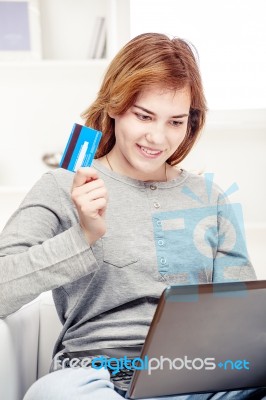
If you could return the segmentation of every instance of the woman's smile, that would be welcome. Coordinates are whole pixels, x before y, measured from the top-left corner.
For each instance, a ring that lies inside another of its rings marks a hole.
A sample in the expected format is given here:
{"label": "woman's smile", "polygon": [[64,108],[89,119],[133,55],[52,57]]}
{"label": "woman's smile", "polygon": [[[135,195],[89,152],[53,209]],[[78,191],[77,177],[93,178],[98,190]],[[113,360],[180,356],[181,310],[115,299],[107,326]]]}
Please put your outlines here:
{"label": "woman's smile", "polygon": [[154,149],[137,144],[137,147],[141,155],[142,155],[147,158],[152,158],[150,159],[158,158],[163,152],[163,151],[155,149]]}

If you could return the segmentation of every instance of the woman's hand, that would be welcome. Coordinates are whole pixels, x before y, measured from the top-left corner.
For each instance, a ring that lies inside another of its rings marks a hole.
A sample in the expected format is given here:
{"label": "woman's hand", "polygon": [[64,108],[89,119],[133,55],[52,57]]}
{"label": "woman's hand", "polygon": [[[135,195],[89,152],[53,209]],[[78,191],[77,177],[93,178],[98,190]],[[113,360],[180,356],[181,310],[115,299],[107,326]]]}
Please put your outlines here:
{"label": "woman's hand", "polygon": [[77,170],[77,171],[74,177],[71,194],[72,200],[76,207],[79,217],[80,224],[90,246],[106,233],[105,213],[107,202],[108,197],[106,188],[103,180],[99,178],[96,170],[90,167],[85,167]]}

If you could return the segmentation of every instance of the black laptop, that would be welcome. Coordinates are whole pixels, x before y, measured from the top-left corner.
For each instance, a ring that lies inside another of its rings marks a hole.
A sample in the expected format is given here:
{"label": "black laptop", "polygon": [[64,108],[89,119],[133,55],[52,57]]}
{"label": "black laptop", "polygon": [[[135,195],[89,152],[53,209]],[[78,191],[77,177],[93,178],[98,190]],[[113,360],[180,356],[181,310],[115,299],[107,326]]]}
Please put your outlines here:
{"label": "black laptop", "polygon": [[114,349],[100,349],[83,352],[65,353],[64,357],[83,359],[87,357],[93,360],[92,365],[97,368],[103,367],[102,360],[106,361],[113,382],[117,391],[128,398],[133,399],[205,392],[211,392],[262,387],[266,387],[266,280],[259,281],[236,282],[194,285],[170,286],[165,289],[161,296],[143,347],[129,347]]}

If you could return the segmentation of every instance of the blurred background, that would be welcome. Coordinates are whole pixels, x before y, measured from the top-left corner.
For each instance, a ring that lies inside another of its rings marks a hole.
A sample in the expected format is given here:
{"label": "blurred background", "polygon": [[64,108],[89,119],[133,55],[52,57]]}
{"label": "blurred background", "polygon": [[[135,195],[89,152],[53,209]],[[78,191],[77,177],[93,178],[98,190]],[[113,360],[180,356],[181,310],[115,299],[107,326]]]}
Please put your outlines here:
{"label": "blurred background", "polygon": [[[138,34],[151,31],[184,38],[193,43],[197,50],[209,109],[206,126],[196,147],[181,166],[190,170],[214,173],[216,182],[225,190],[235,182],[239,189],[230,197],[232,202],[240,202],[243,208],[249,253],[259,278],[266,278],[266,270],[264,260],[264,248],[266,244],[266,190],[265,186],[266,158],[266,36],[265,18],[266,0],[96,0],[25,0],[26,16],[18,8],[16,21],[22,20],[21,31],[17,22],[15,28],[5,14],[9,9],[11,1],[7,0],[7,8],[0,7],[0,90],[0,112],[1,118],[0,141],[0,230],[25,194],[42,174],[57,164],[74,123],[83,123],[79,115],[94,99],[109,61],[125,42]],[[22,48],[19,41],[28,32],[30,43],[27,48]]]}

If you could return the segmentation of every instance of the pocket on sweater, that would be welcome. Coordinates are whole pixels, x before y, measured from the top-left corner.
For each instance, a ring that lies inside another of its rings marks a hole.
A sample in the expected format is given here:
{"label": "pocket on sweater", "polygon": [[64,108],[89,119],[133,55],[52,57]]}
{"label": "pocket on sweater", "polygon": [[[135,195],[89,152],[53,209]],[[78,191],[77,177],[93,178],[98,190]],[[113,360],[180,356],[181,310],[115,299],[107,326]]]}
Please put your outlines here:
{"label": "pocket on sweater", "polygon": [[102,237],[103,255],[103,261],[107,264],[109,264],[118,268],[122,268],[133,265],[139,261],[139,257],[136,255],[134,245],[130,240],[125,240],[124,237]]}

